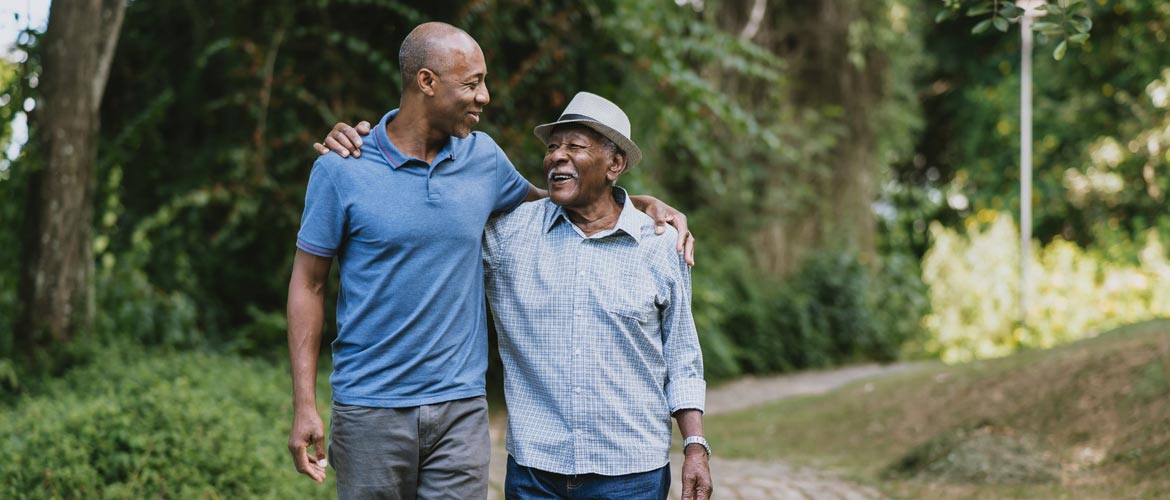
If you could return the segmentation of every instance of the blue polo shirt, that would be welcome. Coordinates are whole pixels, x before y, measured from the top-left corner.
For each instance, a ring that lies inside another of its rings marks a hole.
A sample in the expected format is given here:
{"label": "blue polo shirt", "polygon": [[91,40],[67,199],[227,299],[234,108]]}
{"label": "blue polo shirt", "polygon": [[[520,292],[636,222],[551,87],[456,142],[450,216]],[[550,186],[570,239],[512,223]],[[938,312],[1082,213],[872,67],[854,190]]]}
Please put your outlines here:
{"label": "blue polo shirt", "polygon": [[385,115],[362,146],[361,158],[343,159],[334,152],[317,159],[310,176],[297,247],[306,252],[323,257],[338,257],[341,282],[337,306],[338,338],[332,343],[333,367],[331,381],[335,403],[391,408],[416,406],[484,395],[487,360],[487,333],[481,253],[483,229],[491,213],[508,213],[523,201],[530,187],[490,136],[476,131],[463,140],[452,136],[432,165],[401,153],[386,136],[386,124],[396,116],[398,109]]}

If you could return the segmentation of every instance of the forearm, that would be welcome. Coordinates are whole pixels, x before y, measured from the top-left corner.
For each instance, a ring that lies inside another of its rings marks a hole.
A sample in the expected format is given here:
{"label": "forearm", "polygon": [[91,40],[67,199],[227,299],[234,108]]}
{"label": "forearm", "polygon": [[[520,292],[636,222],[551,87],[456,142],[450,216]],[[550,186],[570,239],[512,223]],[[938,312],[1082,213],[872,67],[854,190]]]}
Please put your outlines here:
{"label": "forearm", "polygon": [[[682,466],[682,498],[693,498],[697,500],[710,500],[713,489],[709,464],[709,449],[704,445],[705,438],[686,446],[684,450],[684,462]],[[684,438],[703,436],[702,417],[702,412],[695,409],[682,409],[674,413],[681,433]]]}
{"label": "forearm", "polygon": [[648,195],[629,195],[629,198],[634,207],[641,211],[645,212],[653,205],[659,202],[658,198]]}
{"label": "forearm", "polygon": [[538,188],[535,186],[530,184],[530,189],[528,194],[525,200],[526,202],[537,201],[548,197],[548,191]]}
{"label": "forearm", "polygon": [[288,314],[288,339],[292,378],[294,411],[316,411],[316,378],[319,353],[324,317],[324,301],[323,286],[315,287],[297,282],[295,278],[289,289]]}
{"label": "forearm", "polygon": [[674,413],[674,417],[678,424],[680,432],[683,437],[698,436],[704,436],[703,429],[702,412],[695,409],[683,409]]}

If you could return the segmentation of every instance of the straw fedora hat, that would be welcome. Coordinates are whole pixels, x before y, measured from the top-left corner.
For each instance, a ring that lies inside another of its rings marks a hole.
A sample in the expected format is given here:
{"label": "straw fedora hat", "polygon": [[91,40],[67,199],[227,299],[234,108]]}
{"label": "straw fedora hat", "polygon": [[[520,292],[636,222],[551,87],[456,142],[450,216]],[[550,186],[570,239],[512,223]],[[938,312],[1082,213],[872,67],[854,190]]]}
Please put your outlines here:
{"label": "straw fedora hat", "polygon": [[614,103],[600,96],[587,92],[580,92],[575,95],[557,121],[537,126],[534,130],[536,137],[546,144],[556,126],[566,124],[578,124],[586,126],[598,132],[616,144],[627,156],[627,171],[637,165],[642,159],[640,148],[630,139],[631,124],[625,112]]}

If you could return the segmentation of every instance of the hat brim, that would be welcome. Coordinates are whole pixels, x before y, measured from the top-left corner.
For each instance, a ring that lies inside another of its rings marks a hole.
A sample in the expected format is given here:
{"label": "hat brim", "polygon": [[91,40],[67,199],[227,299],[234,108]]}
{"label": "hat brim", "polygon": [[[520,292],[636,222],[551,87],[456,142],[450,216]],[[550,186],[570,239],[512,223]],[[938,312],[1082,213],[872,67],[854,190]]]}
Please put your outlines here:
{"label": "hat brim", "polygon": [[557,126],[569,124],[578,124],[591,128],[616,144],[627,155],[627,170],[634,168],[642,160],[642,154],[639,147],[632,141],[616,130],[595,120],[585,119],[568,119],[541,125],[534,128],[534,135],[546,145],[553,131]]}

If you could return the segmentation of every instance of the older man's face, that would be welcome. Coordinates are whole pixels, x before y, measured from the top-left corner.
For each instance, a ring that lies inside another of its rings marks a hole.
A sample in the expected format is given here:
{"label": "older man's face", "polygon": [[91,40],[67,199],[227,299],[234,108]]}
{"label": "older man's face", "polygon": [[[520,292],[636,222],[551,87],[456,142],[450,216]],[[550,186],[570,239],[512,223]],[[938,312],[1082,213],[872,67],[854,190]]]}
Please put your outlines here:
{"label": "older man's face", "polygon": [[585,127],[559,127],[549,136],[544,162],[550,198],[558,205],[573,208],[583,208],[599,201],[606,196],[611,196],[610,186],[623,169],[620,158],[606,149],[603,144],[604,138],[593,130]]}

